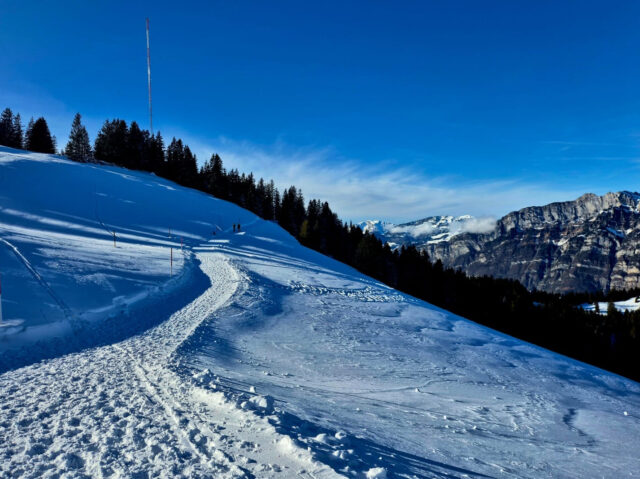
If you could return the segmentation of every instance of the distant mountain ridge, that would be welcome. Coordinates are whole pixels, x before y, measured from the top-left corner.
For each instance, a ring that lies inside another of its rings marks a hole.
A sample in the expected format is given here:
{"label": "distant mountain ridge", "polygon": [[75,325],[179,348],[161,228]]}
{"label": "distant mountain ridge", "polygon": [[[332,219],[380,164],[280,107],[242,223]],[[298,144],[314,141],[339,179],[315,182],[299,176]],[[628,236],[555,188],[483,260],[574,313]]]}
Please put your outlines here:
{"label": "distant mountain ridge", "polygon": [[[446,267],[460,268],[470,275],[490,275],[496,277],[517,279],[526,287],[550,292],[607,291],[611,289],[627,289],[640,287],[640,193],[622,191],[599,196],[589,192],[575,200],[525,208],[505,215],[486,232],[462,232],[430,238],[415,238],[410,243],[427,251],[433,259],[440,259]],[[387,234],[382,239],[388,241],[397,237]]]}
{"label": "distant mountain ridge", "polygon": [[423,249],[428,245],[450,240],[454,236],[466,232],[483,232],[492,230],[495,225],[495,218],[477,218],[470,215],[460,216],[433,216],[407,223],[397,224],[376,220],[369,220],[358,223],[362,230],[373,234],[383,241],[387,243],[394,249],[402,246],[415,245]]}

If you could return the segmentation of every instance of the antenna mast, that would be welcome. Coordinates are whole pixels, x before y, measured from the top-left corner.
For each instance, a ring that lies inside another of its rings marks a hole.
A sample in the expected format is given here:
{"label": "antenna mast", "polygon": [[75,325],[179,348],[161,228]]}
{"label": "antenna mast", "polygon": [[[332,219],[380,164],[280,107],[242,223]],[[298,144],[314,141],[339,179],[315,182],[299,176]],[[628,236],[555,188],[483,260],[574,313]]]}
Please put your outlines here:
{"label": "antenna mast", "polygon": [[147,63],[148,83],[149,117],[150,131],[153,136],[152,110],[152,105],[151,82],[150,57],[150,52],[149,29],[149,18],[146,18],[146,31],[147,53]]}

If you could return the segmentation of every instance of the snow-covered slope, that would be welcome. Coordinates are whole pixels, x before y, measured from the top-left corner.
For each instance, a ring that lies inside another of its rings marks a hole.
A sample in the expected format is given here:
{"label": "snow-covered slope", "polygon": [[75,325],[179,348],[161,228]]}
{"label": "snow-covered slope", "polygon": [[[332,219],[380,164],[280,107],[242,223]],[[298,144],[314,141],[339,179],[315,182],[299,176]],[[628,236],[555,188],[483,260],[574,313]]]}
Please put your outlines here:
{"label": "snow-covered slope", "polygon": [[[637,448],[640,431],[640,385],[494,332],[388,288],[335,261],[300,246],[281,229],[234,206],[141,173],[89,165],[80,165],[45,156],[0,150],[1,234],[25,258],[2,262],[5,319],[50,325],[22,357],[22,364],[47,356],[56,357],[20,368],[10,368],[0,375],[0,477],[7,477],[345,477],[636,477],[640,470]],[[171,283],[165,269],[167,256],[169,222],[173,233],[187,238],[180,278]],[[127,237],[116,249],[85,198],[99,193],[107,194],[101,220]],[[3,356],[20,352],[10,346],[32,336],[20,332],[3,336]],[[75,281],[77,276],[103,273],[108,283]],[[44,183],[47,179],[59,182],[38,188],[27,187],[30,182]],[[235,235],[228,228],[240,220],[243,232]],[[27,286],[35,293],[13,300]],[[107,291],[111,291],[127,300],[113,302]],[[52,314],[38,317],[35,305]],[[223,230],[212,236],[212,222]],[[94,345],[69,355],[62,352]],[[73,324],[66,330],[50,324]]]}
{"label": "snow-covered slope", "polygon": [[421,246],[446,241],[463,232],[485,232],[495,228],[495,218],[478,218],[468,215],[464,215],[456,217],[450,216],[432,216],[409,223],[395,224],[378,220],[369,220],[358,223],[362,230],[373,234],[393,248],[411,245]]}
{"label": "snow-covered slope", "polygon": [[[23,353],[1,354],[0,365],[17,361],[32,349],[30,344],[43,339],[50,346],[52,336],[66,338],[60,346],[68,347],[69,338],[80,339],[77,331],[94,321],[119,315],[132,303],[153,301],[152,296],[161,296],[188,278],[195,267],[189,247],[201,243],[231,228],[233,223],[246,224],[258,220],[255,215],[236,206],[193,190],[185,189],[150,174],[130,171],[114,167],[75,163],[55,156],[29,153],[0,146],[0,256],[4,326],[0,328],[0,349],[22,347]],[[276,237],[284,235],[281,229],[269,223],[260,222],[261,229]]]}
{"label": "snow-covered slope", "polygon": [[[626,300],[618,301],[613,303],[615,307],[618,311],[624,312],[629,311],[635,311],[640,309],[640,298],[636,296],[633,297]],[[608,311],[608,302],[599,302],[598,307],[599,313],[603,315],[607,315]],[[595,311],[596,307],[595,303],[586,303],[581,306],[586,310],[591,311]]]}

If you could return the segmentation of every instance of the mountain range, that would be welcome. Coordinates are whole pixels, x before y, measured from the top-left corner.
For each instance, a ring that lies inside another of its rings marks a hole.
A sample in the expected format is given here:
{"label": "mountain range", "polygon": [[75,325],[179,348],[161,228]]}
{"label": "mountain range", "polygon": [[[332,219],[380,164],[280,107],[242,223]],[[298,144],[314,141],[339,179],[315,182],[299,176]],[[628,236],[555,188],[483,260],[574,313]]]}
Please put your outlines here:
{"label": "mountain range", "polygon": [[430,244],[449,241],[453,237],[464,232],[483,232],[492,230],[495,225],[495,219],[490,217],[478,218],[469,215],[455,216],[432,216],[408,223],[397,224],[376,220],[363,221],[357,224],[363,231],[373,234],[390,245],[394,249],[403,246],[413,245],[423,248]]}
{"label": "mountain range", "polygon": [[[395,247],[412,244],[425,251],[435,260],[441,260],[444,266],[462,270],[473,276],[489,275],[494,277],[516,279],[529,289],[560,293],[571,292],[591,292],[640,288],[640,194],[628,191],[621,191],[600,196],[590,193],[585,194],[575,200],[525,208],[508,214],[496,221],[489,219],[479,220],[470,216],[435,216],[402,225],[392,225],[374,221],[365,222],[364,228]],[[424,234],[416,234],[422,227]]]}

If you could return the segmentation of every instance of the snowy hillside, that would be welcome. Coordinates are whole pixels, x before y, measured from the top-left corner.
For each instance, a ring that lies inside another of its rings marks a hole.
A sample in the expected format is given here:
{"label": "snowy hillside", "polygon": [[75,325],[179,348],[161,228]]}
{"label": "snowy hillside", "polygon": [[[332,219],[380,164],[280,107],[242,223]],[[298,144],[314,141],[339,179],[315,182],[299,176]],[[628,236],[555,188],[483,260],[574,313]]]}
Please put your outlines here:
{"label": "snowy hillside", "polygon": [[[349,477],[530,478],[637,477],[640,473],[637,449],[640,432],[640,385],[492,331],[400,293],[301,246],[281,228],[235,206],[146,174],[109,167],[73,163],[54,157],[0,148],[0,220],[2,292],[4,322],[15,321],[2,335],[2,373],[0,377],[0,477]],[[170,247],[175,259],[173,280],[169,275]],[[231,225],[240,221],[242,233],[232,233]]]}
{"label": "snowy hillside", "polygon": [[461,233],[468,232],[486,232],[492,230],[495,226],[495,218],[478,218],[468,215],[456,216],[434,216],[408,223],[396,224],[375,220],[369,220],[358,223],[362,230],[373,234],[393,248],[411,245],[421,246],[446,241]]}
{"label": "snowy hillside", "polygon": [[[622,312],[631,311],[637,311],[640,307],[640,297],[635,296],[626,300],[612,302],[617,310]],[[608,302],[598,302],[598,307],[599,313],[603,315],[607,315],[608,311]],[[588,311],[595,311],[597,306],[593,303],[586,303],[581,306]]]}

